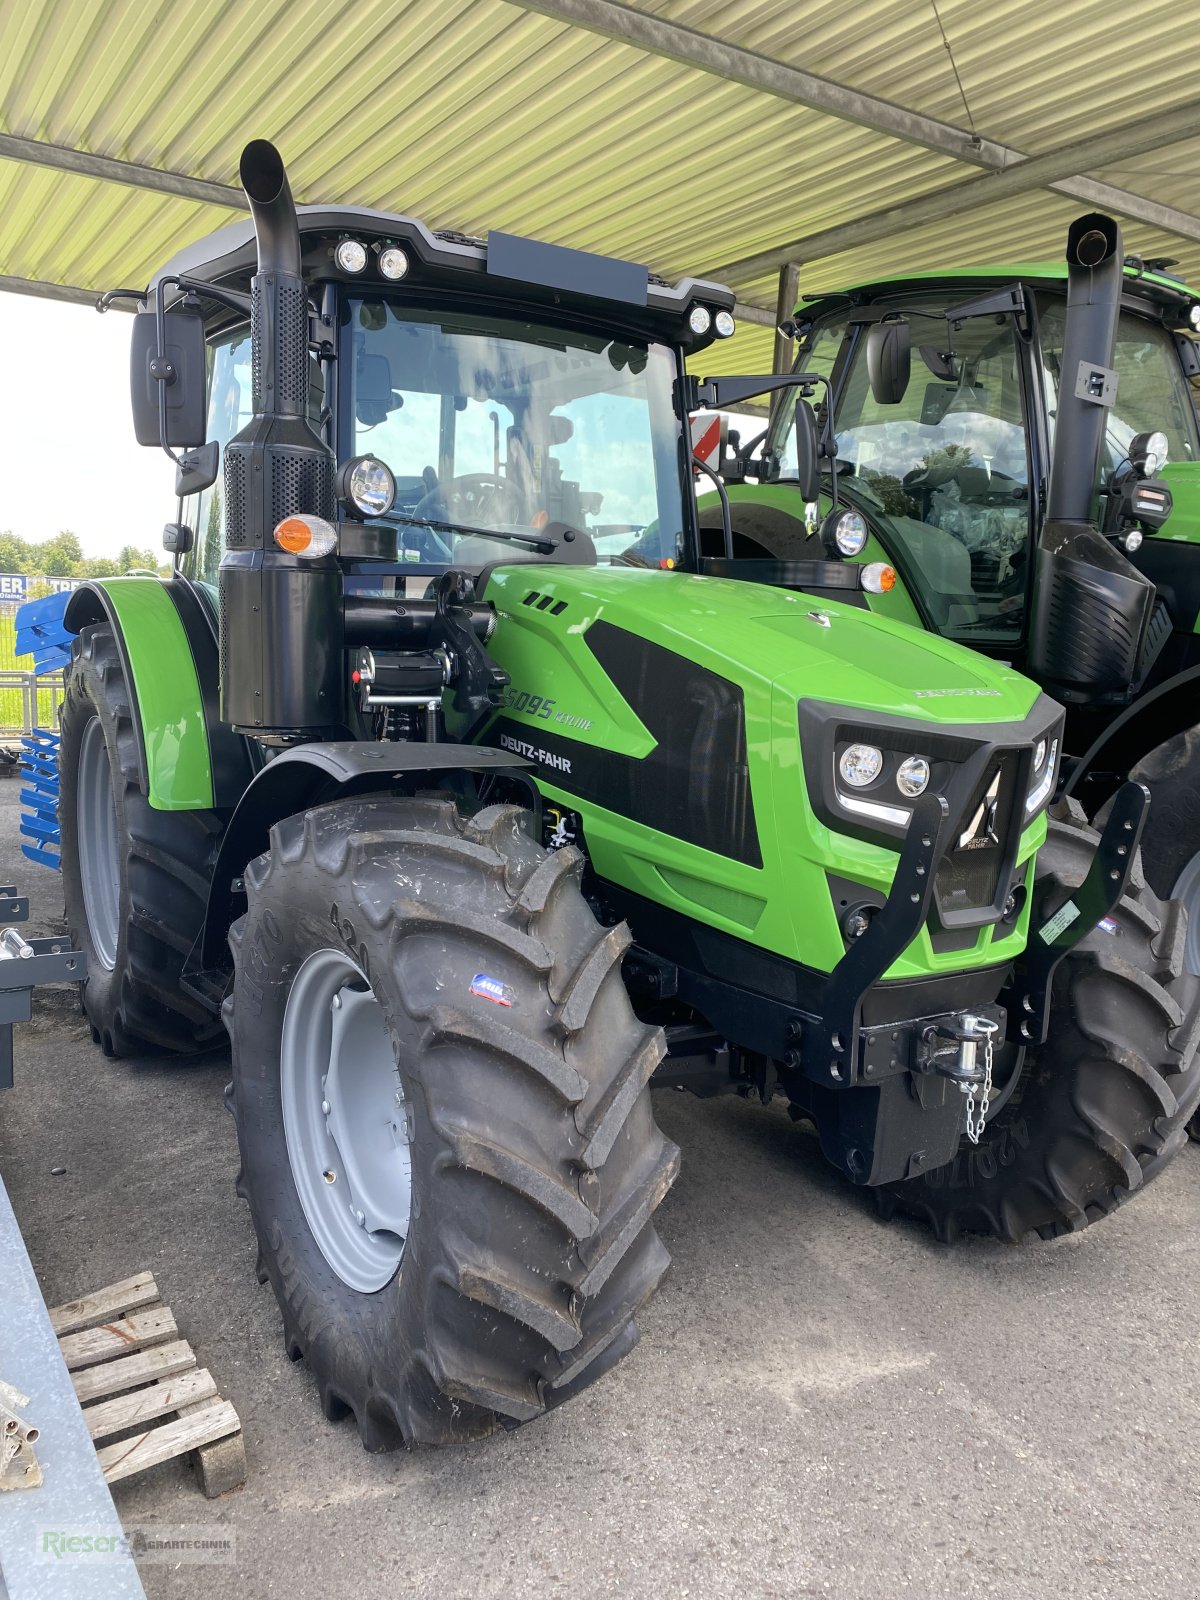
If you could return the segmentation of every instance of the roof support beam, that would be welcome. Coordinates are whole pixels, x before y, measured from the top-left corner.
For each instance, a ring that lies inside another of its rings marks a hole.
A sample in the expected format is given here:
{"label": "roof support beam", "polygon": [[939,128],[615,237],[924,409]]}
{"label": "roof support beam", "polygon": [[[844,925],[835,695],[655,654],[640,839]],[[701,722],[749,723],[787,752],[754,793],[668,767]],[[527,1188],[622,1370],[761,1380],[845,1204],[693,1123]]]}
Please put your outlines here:
{"label": "roof support beam", "polygon": [[[773,312],[766,308],[737,300],[733,308],[735,317],[742,321],[758,326],[775,330],[779,319]],[[791,316],[794,303],[793,307],[789,307],[786,315]]]}
{"label": "roof support beam", "polygon": [[42,166],[56,170],[233,209],[246,210],[246,201],[241,189],[117,159],[99,156],[61,146],[0,133],[0,158]]}
{"label": "roof support beam", "polygon": [[[859,91],[702,32],[612,0],[508,0],[511,4],[731,81],[973,165],[999,172],[1027,159],[1023,150],[974,135],[970,130],[918,114],[894,102]],[[1038,184],[1094,206],[1193,240],[1200,240],[1200,218],[1112,185],[1077,175],[1102,164],[1084,151],[1077,167]]]}
{"label": "roof support beam", "polygon": [[1103,167],[1187,137],[1200,116],[1200,101],[1194,100],[1020,161],[1001,172],[987,172],[917,197],[738,260],[715,270],[716,274],[736,280],[756,279],[791,262],[824,258],[1037,189],[1046,188],[1059,174],[1076,171],[1086,161]]}
{"label": "roof support beam", "polygon": [[[0,274],[0,292],[16,293],[37,298],[62,301],[96,308],[100,291],[58,284],[41,280],[33,280]],[[114,302],[114,309],[132,309],[125,301]]]}
{"label": "roof support beam", "polygon": [[[63,172],[238,210],[247,209],[242,189],[175,173],[16,136],[0,134],[0,158],[37,165]],[[0,275],[0,289],[37,296],[93,304],[96,297],[89,291]],[[734,313],[744,321],[773,329],[777,318],[767,309],[747,304],[737,304]]]}

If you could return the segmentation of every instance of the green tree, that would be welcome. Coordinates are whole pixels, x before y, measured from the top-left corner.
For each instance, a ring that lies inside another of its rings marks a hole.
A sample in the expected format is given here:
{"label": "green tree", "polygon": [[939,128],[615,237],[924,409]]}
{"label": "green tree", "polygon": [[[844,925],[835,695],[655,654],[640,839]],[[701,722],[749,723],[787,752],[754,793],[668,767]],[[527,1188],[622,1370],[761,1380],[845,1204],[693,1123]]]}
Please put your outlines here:
{"label": "green tree", "polygon": [[119,573],[126,573],[136,569],[155,571],[158,566],[158,559],[150,549],[139,549],[131,545],[125,545],[118,553],[116,559],[116,568]]}
{"label": "green tree", "polygon": [[31,571],[31,551],[28,542],[8,530],[0,532],[0,571],[8,573],[26,573]]}
{"label": "green tree", "polygon": [[47,576],[60,576],[69,577],[78,576],[84,561],[82,546],[77,535],[69,530],[65,530],[36,547],[35,554],[41,573]]}

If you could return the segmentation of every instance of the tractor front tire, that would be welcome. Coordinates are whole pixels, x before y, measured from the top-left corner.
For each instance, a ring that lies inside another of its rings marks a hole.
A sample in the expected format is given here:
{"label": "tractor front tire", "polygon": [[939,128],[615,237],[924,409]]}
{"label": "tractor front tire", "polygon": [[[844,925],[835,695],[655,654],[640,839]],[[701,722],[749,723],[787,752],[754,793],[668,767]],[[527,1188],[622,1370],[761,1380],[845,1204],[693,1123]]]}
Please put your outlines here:
{"label": "tractor front tire", "polygon": [[308,1361],[329,1419],[352,1413],[366,1449],[461,1442],[530,1420],[595,1381],[637,1343],[636,1315],[660,1282],[669,1260],[650,1220],[677,1172],[678,1151],[656,1127],[647,1083],[665,1048],[661,1031],[635,1019],[620,975],[627,931],[599,926],[579,889],[582,858],[573,848],[549,854],[524,832],[520,808],[494,805],[467,817],[449,798],[348,798],[282,821],[245,875],[249,909],[230,932],[236,980],[225,1010],[234,1048],[231,1099],[242,1159],[237,1190],[248,1201],[260,1249],[260,1277],[270,1280],[281,1309],[288,1355]]}
{"label": "tractor front tire", "polygon": [[[1196,1053],[1200,984],[1185,968],[1186,913],[1177,901],[1165,902],[1148,886],[1136,859],[1124,894],[1105,926],[1092,930],[1061,961],[1054,978],[1048,1036],[1044,1044],[1026,1051],[1014,1092],[988,1121],[978,1146],[964,1144],[950,1165],[879,1190],[880,1207],[886,1217],[897,1210],[927,1220],[939,1238],[950,1243],[961,1231],[994,1235],[1014,1242],[1034,1230],[1044,1238],[1081,1229],[1111,1213],[1155,1176],[1186,1141],[1186,1125],[1200,1100],[1200,1060]],[[1097,838],[1075,802],[1064,802],[1052,809],[1047,840],[1037,858],[1037,877],[1051,876],[1057,886],[1046,907],[1053,912],[1085,878]]]}
{"label": "tractor front tire", "polygon": [[61,857],[66,917],[72,940],[87,954],[88,972],[81,996],[96,1041],[113,1057],[153,1051],[194,1052],[223,1043],[219,1020],[180,988],[180,971],[202,923],[222,823],[212,811],[165,811],[153,809],[140,788],[131,699],[113,633],[107,625],[85,626],[75,643],[61,715],[59,752]]}

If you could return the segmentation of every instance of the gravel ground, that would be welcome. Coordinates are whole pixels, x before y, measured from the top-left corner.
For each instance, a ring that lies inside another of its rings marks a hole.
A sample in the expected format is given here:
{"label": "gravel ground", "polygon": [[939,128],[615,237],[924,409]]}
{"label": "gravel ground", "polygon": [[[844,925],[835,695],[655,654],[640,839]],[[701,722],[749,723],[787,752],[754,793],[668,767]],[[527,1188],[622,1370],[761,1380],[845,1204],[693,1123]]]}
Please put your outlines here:
{"label": "gravel ground", "polygon": [[[236,1534],[236,1563],[219,1567],[143,1567],[148,1596],[261,1597],[436,1596],[443,1600],[560,1596],[733,1597],[1061,1596],[1183,1600],[1195,1596],[1200,1387],[1194,1332],[1200,1320],[1200,1146],[1191,1146],[1145,1194],[1094,1231],[1020,1249],[977,1239],[946,1250],[911,1222],[879,1223],[869,1199],[840,1182],[783,1110],[665,1093],[656,1102],[664,1129],[683,1147],[683,1173],[660,1215],[675,1269],[644,1318],[641,1347],[601,1384],[540,1422],[466,1450],[367,1457],[351,1425],[326,1423],[305,1368],[287,1362],[272,1292],[256,1285],[249,1215],[232,1193],[236,1140],[220,1099],[229,1064],[222,1053],[184,1064],[107,1061],[92,1044],[70,990],[42,991],[32,1024],[18,1030],[16,1088],[0,1099],[0,1167],[51,1304],[149,1267],[187,1336],[243,1418],[251,1472],[244,1490],[206,1502],[186,1466],[175,1462],[115,1488],[125,1524],[216,1526]],[[59,879],[17,853],[17,783],[0,783],[0,876],[31,890],[34,932],[54,927],[62,909]]]}

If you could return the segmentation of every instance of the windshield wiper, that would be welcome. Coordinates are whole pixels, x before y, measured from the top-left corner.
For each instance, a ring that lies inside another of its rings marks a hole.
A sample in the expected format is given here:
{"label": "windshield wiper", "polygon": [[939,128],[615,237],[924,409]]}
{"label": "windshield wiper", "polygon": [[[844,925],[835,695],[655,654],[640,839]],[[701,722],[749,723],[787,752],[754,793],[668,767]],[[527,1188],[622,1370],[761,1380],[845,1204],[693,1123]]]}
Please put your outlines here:
{"label": "windshield wiper", "polygon": [[[375,520],[397,523],[407,526],[421,527],[457,535],[485,537],[528,545],[543,553],[553,553],[558,547],[558,541],[552,537],[535,532],[517,533],[501,530],[476,527],[471,525],[452,523],[438,519],[418,517],[402,513],[391,512]],[[567,530],[574,535],[576,530]]]}

